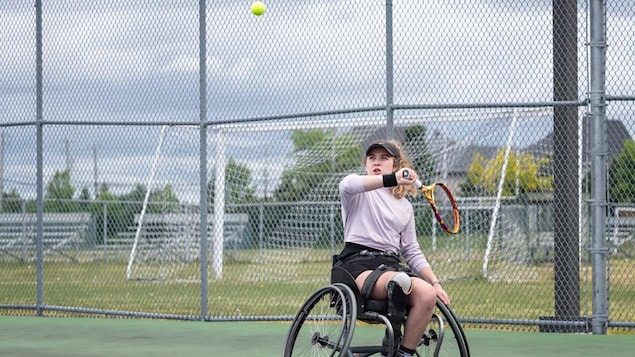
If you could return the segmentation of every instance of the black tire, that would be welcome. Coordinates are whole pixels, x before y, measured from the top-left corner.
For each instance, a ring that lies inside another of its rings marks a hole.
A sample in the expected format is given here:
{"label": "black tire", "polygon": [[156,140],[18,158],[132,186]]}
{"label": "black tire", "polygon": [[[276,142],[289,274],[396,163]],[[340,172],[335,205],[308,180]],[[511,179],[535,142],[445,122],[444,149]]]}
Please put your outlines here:
{"label": "black tire", "polygon": [[417,350],[417,356],[422,357],[469,357],[470,355],[468,344],[463,330],[455,315],[451,309],[440,301],[437,300],[433,317],[425,333]]}
{"label": "black tire", "polygon": [[347,356],[355,325],[356,317],[356,303],[348,287],[337,285],[324,286],[308,298],[297,313],[292,323],[285,341],[283,353],[283,357],[300,356]]}

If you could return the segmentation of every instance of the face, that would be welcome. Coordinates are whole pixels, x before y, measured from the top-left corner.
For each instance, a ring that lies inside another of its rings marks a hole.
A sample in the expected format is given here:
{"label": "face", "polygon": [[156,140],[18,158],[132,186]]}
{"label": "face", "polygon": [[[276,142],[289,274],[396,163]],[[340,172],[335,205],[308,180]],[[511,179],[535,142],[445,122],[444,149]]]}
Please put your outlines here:
{"label": "face", "polygon": [[385,149],[379,148],[375,148],[370,152],[366,158],[365,167],[368,175],[377,175],[392,174],[395,164],[395,157],[391,156]]}

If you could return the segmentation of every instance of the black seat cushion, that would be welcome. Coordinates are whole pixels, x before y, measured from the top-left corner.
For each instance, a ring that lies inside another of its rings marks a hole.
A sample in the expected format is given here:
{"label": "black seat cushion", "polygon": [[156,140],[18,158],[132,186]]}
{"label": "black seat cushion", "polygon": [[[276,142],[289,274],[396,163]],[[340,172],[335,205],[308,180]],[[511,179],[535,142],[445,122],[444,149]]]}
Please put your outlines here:
{"label": "black seat cushion", "polygon": [[358,310],[362,312],[376,312],[385,315],[388,309],[388,300],[379,300],[367,299],[366,301],[362,301],[361,294],[353,277],[344,269],[335,265],[331,272],[331,283],[342,283],[349,287],[353,292],[358,306]]}

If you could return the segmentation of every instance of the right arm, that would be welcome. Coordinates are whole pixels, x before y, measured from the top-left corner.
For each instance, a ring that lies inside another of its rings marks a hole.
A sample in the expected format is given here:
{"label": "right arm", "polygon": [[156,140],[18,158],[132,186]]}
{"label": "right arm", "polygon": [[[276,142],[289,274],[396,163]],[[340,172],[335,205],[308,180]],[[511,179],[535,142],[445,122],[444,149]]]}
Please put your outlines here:
{"label": "right arm", "polygon": [[[348,175],[340,185],[340,191],[343,193],[352,194],[374,190],[384,187],[385,175]],[[412,169],[405,169],[403,168],[394,173],[396,181],[398,185],[405,185],[412,184],[416,180],[417,176]],[[354,179],[361,179],[362,183],[361,187],[363,191],[359,191],[360,186],[354,185],[349,185],[345,182],[352,178],[350,177],[358,177]],[[403,177],[403,170],[408,170],[411,174],[406,178]]]}

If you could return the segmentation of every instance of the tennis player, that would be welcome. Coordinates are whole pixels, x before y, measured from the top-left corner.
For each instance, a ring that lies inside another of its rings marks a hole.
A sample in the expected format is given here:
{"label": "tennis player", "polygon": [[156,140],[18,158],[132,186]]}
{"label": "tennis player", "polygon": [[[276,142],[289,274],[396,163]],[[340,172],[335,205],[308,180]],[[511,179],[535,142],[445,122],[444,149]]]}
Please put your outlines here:
{"label": "tennis player", "polygon": [[[345,247],[338,256],[338,263],[352,275],[361,291],[367,278],[382,264],[392,268],[380,274],[370,293],[372,299],[388,299],[388,286],[390,282],[396,282],[407,296],[408,317],[403,326],[404,333],[400,341],[396,340],[395,344],[399,346],[395,356],[400,357],[413,356],[416,348],[432,316],[437,297],[444,303],[449,305],[450,300],[419,246],[416,235],[413,208],[406,195],[415,196],[418,191],[413,184],[418,177],[399,142],[394,140],[373,142],[367,149],[364,162],[366,175],[350,174],[340,182],[339,188],[341,200]],[[409,177],[404,177],[403,170],[409,170]],[[401,257],[407,263],[407,267],[401,263]],[[387,355],[386,347],[381,356]]]}

